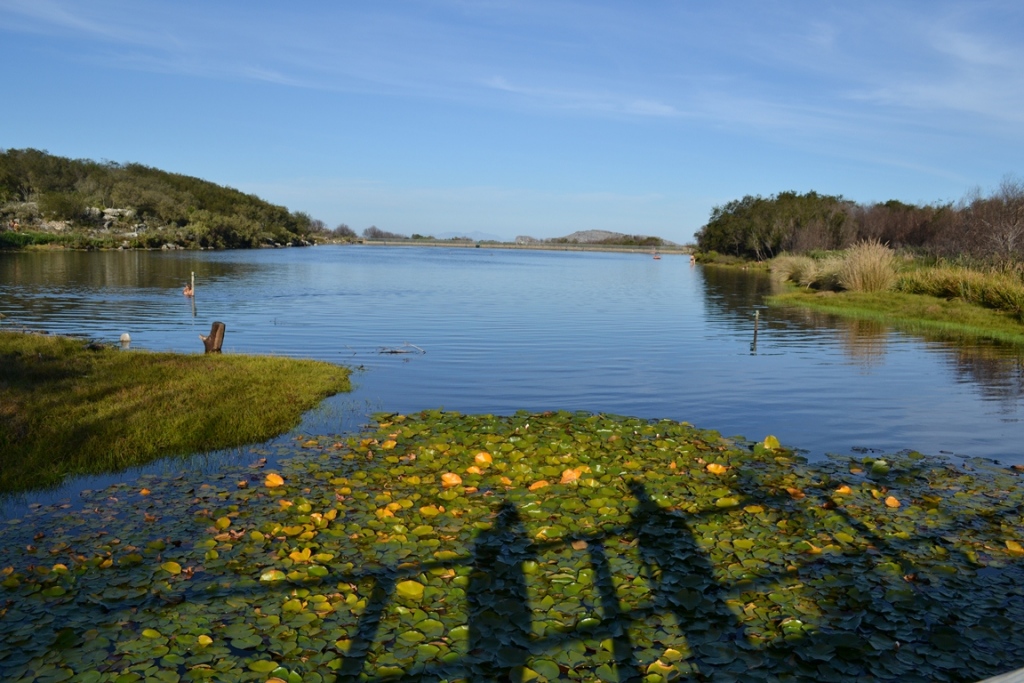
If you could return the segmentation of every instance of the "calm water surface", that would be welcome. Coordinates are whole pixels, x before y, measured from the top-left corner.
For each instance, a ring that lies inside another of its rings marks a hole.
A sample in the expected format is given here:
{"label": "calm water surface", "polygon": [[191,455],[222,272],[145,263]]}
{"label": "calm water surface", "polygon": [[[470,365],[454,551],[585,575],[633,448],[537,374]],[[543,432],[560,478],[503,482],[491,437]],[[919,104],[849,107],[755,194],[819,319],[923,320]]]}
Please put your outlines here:
{"label": "calm water surface", "polygon": [[[580,410],[679,420],[756,440],[770,434],[815,458],[834,453],[907,450],[997,458],[1005,463],[1024,463],[1024,425],[1021,421],[1024,366],[1020,352],[994,345],[927,340],[873,324],[763,306],[772,285],[764,274],[689,266],[689,257],[480,249],[393,248],[364,246],[221,252],[0,253],[0,308],[5,329],[20,326],[116,341],[123,331],[132,334],[132,348],[201,353],[198,337],[217,319],[228,326],[223,350],[310,357],[357,367],[354,393],[331,399],[300,426],[302,433],[338,433],[378,410],[409,412],[427,408],[505,414],[520,410]],[[180,294],[192,271],[197,279],[195,305]],[[760,312],[757,344],[753,345],[755,310]]]}

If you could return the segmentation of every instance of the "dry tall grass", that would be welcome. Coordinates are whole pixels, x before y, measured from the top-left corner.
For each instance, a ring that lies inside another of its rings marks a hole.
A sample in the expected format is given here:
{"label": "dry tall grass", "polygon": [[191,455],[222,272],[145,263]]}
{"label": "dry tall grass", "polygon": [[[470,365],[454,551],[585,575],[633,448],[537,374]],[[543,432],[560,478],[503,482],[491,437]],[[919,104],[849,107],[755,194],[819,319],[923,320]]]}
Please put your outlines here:
{"label": "dry tall grass", "polygon": [[822,290],[839,290],[838,275],[844,259],[837,256],[829,256],[825,258],[817,259],[808,256],[783,254],[771,262],[770,268],[773,276],[783,281],[792,282],[806,288],[812,288]]}
{"label": "dry tall grass", "polygon": [[809,288],[813,282],[816,271],[815,260],[807,256],[784,254],[772,260],[770,270],[773,276],[784,282],[793,282]]}
{"label": "dry tall grass", "polygon": [[919,270],[904,274],[899,278],[897,289],[909,293],[922,294],[949,299],[959,299],[988,308],[1010,312],[1020,319],[1024,319],[1024,284],[1019,274],[1011,271],[997,270],[986,272],[959,267],[944,266]]}
{"label": "dry tall grass", "polygon": [[895,252],[887,246],[876,240],[859,242],[847,250],[838,273],[838,283],[842,289],[857,292],[880,292],[892,289],[897,281]]}
{"label": "dry tall grass", "polygon": [[839,277],[842,268],[845,261],[844,257],[836,255],[831,255],[816,261],[816,277],[814,286],[820,290],[838,291],[842,289]]}

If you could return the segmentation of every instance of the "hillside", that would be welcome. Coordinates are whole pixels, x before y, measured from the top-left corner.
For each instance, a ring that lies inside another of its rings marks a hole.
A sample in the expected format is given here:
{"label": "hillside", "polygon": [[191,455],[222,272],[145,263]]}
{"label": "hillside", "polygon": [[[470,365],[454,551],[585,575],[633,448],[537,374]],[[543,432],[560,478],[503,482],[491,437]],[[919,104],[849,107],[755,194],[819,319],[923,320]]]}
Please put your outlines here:
{"label": "hillside", "polygon": [[15,248],[38,244],[50,244],[78,248],[239,248],[308,244],[312,234],[323,230],[323,224],[300,212],[292,212],[254,196],[198,178],[172,173],[133,163],[124,164],[70,159],[32,149],[0,150],[0,248]]}
{"label": "hillside", "polygon": [[585,230],[575,232],[567,236],[547,239],[537,239],[527,236],[519,236],[515,239],[517,244],[583,244],[654,247],[672,245],[672,243],[655,236],[633,235],[603,230]]}

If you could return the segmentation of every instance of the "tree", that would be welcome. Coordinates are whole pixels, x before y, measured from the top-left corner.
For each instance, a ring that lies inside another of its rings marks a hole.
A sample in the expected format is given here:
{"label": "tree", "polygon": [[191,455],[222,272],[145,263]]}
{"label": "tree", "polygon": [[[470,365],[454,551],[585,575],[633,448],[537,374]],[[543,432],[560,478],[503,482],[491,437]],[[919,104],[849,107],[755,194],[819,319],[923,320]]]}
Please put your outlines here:
{"label": "tree", "polygon": [[370,226],[363,231],[363,236],[365,239],[376,240],[401,240],[408,239],[406,236],[385,231],[375,226]]}
{"label": "tree", "polygon": [[86,203],[79,193],[48,192],[39,197],[38,206],[41,213],[48,218],[63,221],[74,221],[82,217],[86,210]]}
{"label": "tree", "polygon": [[1024,252],[1024,182],[1012,176],[1005,176],[997,191],[990,197],[985,198],[976,193],[964,210],[964,217],[969,232],[976,237],[975,243],[983,250],[983,254],[1001,264],[1006,264],[1021,257]]}
{"label": "tree", "polygon": [[352,230],[346,223],[341,223],[330,232],[332,236],[339,239],[352,239],[357,236],[354,230]]}
{"label": "tree", "polygon": [[802,195],[794,192],[784,192],[767,199],[759,196],[748,196],[714,208],[709,221],[697,234],[699,248],[703,251],[712,251],[760,260],[772,258],[782,251],[843,248],[854,241],[856,236],[848,219],[853,205],[839,196],[820,195],[813,191]]}

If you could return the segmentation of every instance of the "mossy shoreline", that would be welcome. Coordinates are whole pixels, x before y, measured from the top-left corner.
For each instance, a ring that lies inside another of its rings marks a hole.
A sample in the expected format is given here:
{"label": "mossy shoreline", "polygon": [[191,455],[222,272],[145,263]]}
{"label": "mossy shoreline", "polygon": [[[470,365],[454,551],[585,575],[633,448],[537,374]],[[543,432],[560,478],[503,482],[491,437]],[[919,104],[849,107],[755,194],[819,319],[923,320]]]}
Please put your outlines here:
{"label": "mossy shoreline", "polygon": [[927,295],[897,292],[823,292],[793,288],[786,292],[768,297],[765,301],[771,306],[801,307],[840,316],[877,321],[911,332],[944,338],[958,339],[962,338],[985,339],[1024,347],[1024,324],[1013,314],[972,304],[959,299],[944,299]]}
{"label": "mossy shoreline", "polygon": [[67,476],[115,472],[167,456],[185,455],[264,441],[297,425],[302,414],[328,396],[351,389],[348,369],[324,362],[280,357],[218,354],[202,355],[124,351],[73,338],[20,332],[1,332],[0,337],[0,494],[58,486]]}

